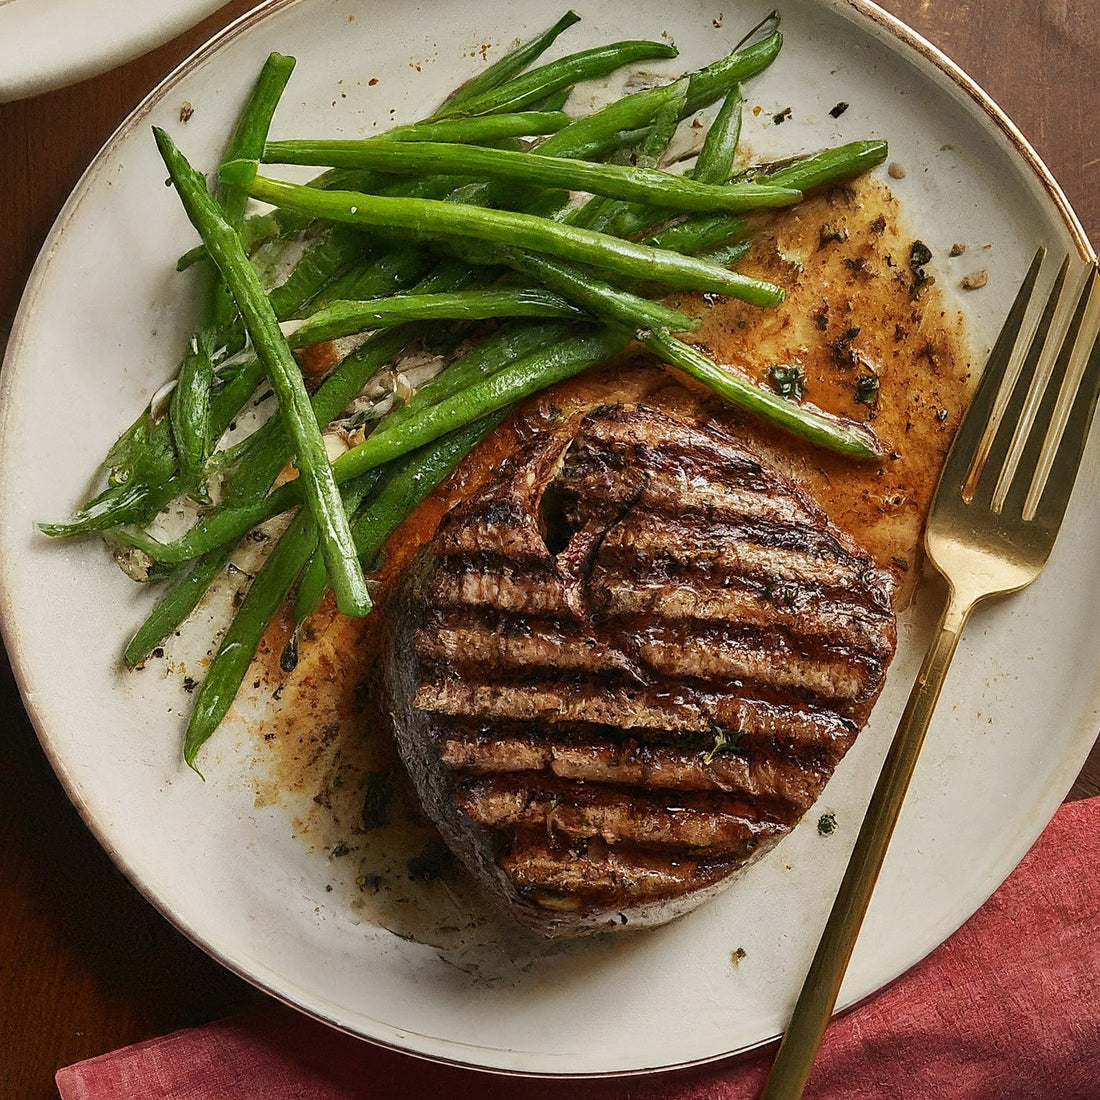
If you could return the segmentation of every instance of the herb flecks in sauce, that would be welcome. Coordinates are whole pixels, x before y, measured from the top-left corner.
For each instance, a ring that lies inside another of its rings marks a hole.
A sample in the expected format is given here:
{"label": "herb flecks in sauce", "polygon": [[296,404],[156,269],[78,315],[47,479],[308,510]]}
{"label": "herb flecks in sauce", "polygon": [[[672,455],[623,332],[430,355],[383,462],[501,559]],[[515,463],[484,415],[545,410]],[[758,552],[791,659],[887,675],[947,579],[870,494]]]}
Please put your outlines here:
{"label": "herb flecks in sauce", "polygon": [[[838,415],[870,420],[889,455],[879,465],[855,465],[761,425],[702,391],[692,391],[644,356],[626,356],[528,402],[527,423],[549,422],[607,401],[655,403],[686,416],[712,417],[750,440],[820,501],[833,520],[901,578],[902,603],[916,581],[919,527],[942,459],[965,401],[969,368],[960,325],[930,284],[917,302],[911,296],[910,241],[900,225],[896,202],[881,183],[867,181],[807,200],[796,216],[765,219],[741,270],[781,280],[789,295],[782,309],[768,310],[688,294],[671,302],[704,319],[691,340],[762,385],[770,364],[798,363],[815,404]],[[365,921],[462,955],[475,927],[479,941],[507,942],[509,955],[531,959],[546,950],[545,943],[493,914],[456,864],[427,876],[421,859],[436,835],[420,814],[396,759],[385,714],[377,707],[372,678],[379,631],[385,629],[384,593],[451,505],[478,488],[516,444],[516,429],[508,424],[491,436],[397,532],[386,549],[380,613],[355,622],[324,608],[299,640],[299,662],[290,675],[278,671],[278,658],[291,634],[288,622],[275,625],[265,643],[268,695],[282,683],[280,698],[269,703],[255,736],[257,802],[281,802],[293,816],[297,834],[322,853],[346,844],[349,855],[327,864],[329,875],[345,877],[345,900]],[[367,789],[386,773],[394,780],[383,815],[364,814]],[[852,402],[857,374],[874,372],[881,385],[874,407]],[[817,251],[819,228],[833,223],[844,237]],[[805,267],[796,272],[783,257],[805,256]],[[712,753],[737,750],[716,740]],[[764,596],[782,601],[782,591]]]}

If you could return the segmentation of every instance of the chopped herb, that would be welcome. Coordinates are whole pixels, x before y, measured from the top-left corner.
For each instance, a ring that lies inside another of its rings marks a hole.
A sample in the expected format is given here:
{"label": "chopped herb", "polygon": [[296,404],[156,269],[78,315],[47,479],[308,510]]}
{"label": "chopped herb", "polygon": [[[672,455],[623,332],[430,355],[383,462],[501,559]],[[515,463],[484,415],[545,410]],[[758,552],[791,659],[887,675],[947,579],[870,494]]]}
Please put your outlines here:
{"label": "chopped herb", "polygon": [[837,228],[833,223],[827,223],[820,226],[819,235],[818,252],[831,243],[842,242],[848,239],[848,235],[847,230]]}
{"label": "chopped herb", "polygon": [[930,262],[932,258],[932,253],[926,244],[919,240],[915,240],[911,246],[909,264],[914,271]]}
{"label": "chopped herb", "polygon": [[773,389],[782,396],[786,397],[796,402],[802,402],[806,391],[806,383],[805,372],[801,366],[789,364],[777,364],[770,367],[768,373],[768,380]]}
{"label": "chopped herb", "polygon": [[874,404],[878,400],[880,385],[878,377],[872,374],[865,374],[857,377],[855,391],[855,402],[863,404]]}
{"label": "chopped herb", "polygon": [[796,585],[773,582],[765,586],[762,592],[763,599],[773,603],[780,603],[788,607],[794,607],[797,601],[798,589]]}
{"label": "chopped herb", "polygon": [[816,826],[820,836],[828,836],[835,832],[837,825],[835,813],[829,812],[821,815]]}
{"label": "chopped herb", "polygon": [[841,101],[836,104],[828,113],[834,118],[838,118],[849,109],[849,105],[847,102]]}
{"label": "chopped herb", "polygon": [[714,744],[710,750],[703,756],[703,763],[709,766],[713,761],[716,755],[723,752],[734,752],[742,731],[736,730],[720,730],[716,733]]}
{"label": "chopped herb", "polygon": [[913,280],[910,289],[910,297],[914,300],[918,299],[925,288],[934,282],[934,278],[926,272],[925,267],[932,259],[932,251],[921,241],[916,239],[911,246],[909,260],[909,265]]}
{"label": "chopped herb", "polygon": [[852,326],[830,344],[830,350],[833,361],[838,366],[846,369],[853,367],[859,358],[851,345],[860,332],[860,327]]}
{"label": "chopped herb", "polygon": [[370,773],[366,780],[364,801],[360,824],[364,832],[387,825],[387,806],[393,791],[392,773],[388,771]]}

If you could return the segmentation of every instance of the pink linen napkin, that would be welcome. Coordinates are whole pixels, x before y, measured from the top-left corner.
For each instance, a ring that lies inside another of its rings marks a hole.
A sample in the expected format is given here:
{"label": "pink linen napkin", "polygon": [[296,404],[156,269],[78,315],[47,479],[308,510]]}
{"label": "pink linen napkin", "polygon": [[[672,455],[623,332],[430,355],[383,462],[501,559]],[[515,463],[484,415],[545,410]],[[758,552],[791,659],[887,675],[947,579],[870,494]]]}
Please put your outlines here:
{"label": "pink linen napkin", "polygon": [[[1024,861],[976,915],[940,948],[888,988],[834,1022],[827,1033],[805,1100],[1100,1100],[1100,797],[1063,805]],[[56,1079],[63,1100],[421,1100],[425,1097],[560,1100],[748,1100],[759,1094],[775,1047],[698,1068],[639,1077],[596,1080],[524,1079],[440,1066],[352,1039],[274,1003],[236,1017],[140,1044],[60,1070]]]}

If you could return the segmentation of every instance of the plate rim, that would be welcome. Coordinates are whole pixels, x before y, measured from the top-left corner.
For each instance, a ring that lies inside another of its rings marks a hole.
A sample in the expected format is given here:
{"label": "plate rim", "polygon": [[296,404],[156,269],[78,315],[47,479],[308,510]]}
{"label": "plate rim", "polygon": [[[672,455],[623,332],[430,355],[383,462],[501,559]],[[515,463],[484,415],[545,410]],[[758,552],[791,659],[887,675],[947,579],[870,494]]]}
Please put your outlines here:
{"label": "plate rim", "polygon": [[[152,891],[137,869],[123,857],[82,792],[75,775],[51,740],[45,719],[26,687],[31,674],[20,648],[8,644],[15,639],[16,608],[7,587],[0,578],[0,632],[6,645],[14,679],[40,744],[65,793],[100,846],[141,895],[183,935],[226,969],[268,996],[351,1037],[425,1061],[488,1073],[532,1079],[595,1079],[637,1076],[710,1064],[733,1056],[728,1051],[657,1066],[599,1071],[573,1071],[533,1070],[472,1062],[439,1053],[407,1048],[396,1039],[362,1035],[315,1005],[305,1005],[290,992],[280,992],[217,948]],[[144,96],[98,150],[65,201],[35,261],[14,318],[0,376],[0,413],[8,409],[12,373],[10,368],[25,337],[26,321],[57,243],[99,167],[119,139],[141,124],[148,112],[207,59],[258,24],[306,0],[266,0],[234,19],[179,63]],[[870,0],[810,0],[815,6],[840,12],[846,9],[874,23],[931,64],[980,107],[1042,185],[1084,261],[1096,263],[1096,255],[1080,221],[1063,190],[1034,148],[999,105],[971,78],[944,53],[899,19]],[[411,1030],[376,1020],[389,1034],[412,1034]],[[431,1037],[437,1045],[461,1046],[468,1051],[475,1049],[470,1044]],[[740,1055],[770,1043],[774,1036],[737,1050]],[[5,435],[6,417],[0,414],[0,439]],[[866,1000],[866,996],[846,1007],[845,1011]]]}

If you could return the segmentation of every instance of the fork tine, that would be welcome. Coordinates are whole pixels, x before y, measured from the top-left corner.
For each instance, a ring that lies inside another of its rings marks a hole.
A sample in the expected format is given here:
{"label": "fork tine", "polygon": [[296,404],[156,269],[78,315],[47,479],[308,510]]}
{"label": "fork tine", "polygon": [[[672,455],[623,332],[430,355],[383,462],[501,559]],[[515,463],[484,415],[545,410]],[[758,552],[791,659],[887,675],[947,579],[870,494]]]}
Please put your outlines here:
{"label": "fork tine", "polygon": [[1026,451],[1027,468],[1035,471],[1032,479],[1019,478],[1019,495],[1025,487],[1029,490],[1018,506],[1024,520],[1035,519],[1050,530],[1056,530],[1066,510],[1100,394],[1100,287],[1096,265],[1090,265],[1090,271],[1075,312],[1072,326],[1060,356],[1060,367],[1068,393],[1059,393],[1052,384],[1043,402],[1051,407],[1048,415],[1049,427],[1046,432],[1035,431]]}
{"label": "fork tine", "polygon": [[1004,492],[1015,469],[1020,442],[1034,413],[1034,398],[1036,378],[1042,384],[1050,371],[1051,330],[1059,331],[1055,323],[1068,269],[1068,256],[1061,264],[1042,307],[1038,321],[1028,340],[1021,340],[1017,355],[1023,358],[1014,377],[1010,376],[1004,381],[1008,396],[993,413],[989,430],[991,434],[982,465],[975,476],[968,480],[963,498],[970,502],[980,503],[997,513],[1000,509]]}
{"label": "fork tine", "polygon": [[983,468],[991,437],[987,429],[1004,380],[1009,369],[1046,250],[1040,246],[1022,283],[989,357],[945,461],[936,495],[945,492],[955,493],[962,487],[964,499]]}

